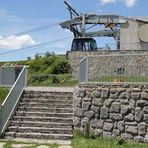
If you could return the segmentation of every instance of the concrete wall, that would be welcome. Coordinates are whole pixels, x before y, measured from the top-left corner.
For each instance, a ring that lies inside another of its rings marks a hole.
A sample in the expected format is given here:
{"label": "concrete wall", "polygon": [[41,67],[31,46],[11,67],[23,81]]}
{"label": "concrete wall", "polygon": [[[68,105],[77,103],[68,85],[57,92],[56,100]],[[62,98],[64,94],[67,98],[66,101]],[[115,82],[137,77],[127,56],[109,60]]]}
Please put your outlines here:
{"label": "concrete wall", "polygon": [[80,85],[74,90],[74,124],[75,128],[79,128],[81,131],[85,132],[84,128],[86,125],[90,125],[90,134],[97,136],[101,136],[105,138],[107,137],[111,138],[118,137],[126,139],[133,140],[139,142],[144,142],[148,143],[148,85],[136,84],[99,84],[94,83],[90,84]]}
{"label": "concrete wall", "polygon": [[125,75],[134,76],[142,75],[143,76],[148,75],[148,50],[146,51],[139,51],[141,50],[133,51],[128,51],[124,50],[126,51],[90,51],[92,52],[84,51],[80,51],[74,52],[72,51],[68,52],[68,58],[70,62],[71,66],[73,70],[73,76],[76,78],[78,78],[79,72],[79,63],[84,57],[89,56],[95,56],[94,58],[90,58],[89,63],[89,75],[93,80],[93,78],[97,78],[98,76],[109,75],[117,75],[117,70],[120,66],[124,66],[125,70]]}
{"label": "concrete wall", "polygon": [[[145,21],[148,21],[147,19],[148,19],[147,17],[143,17],[145,18],[135,18],[139,20],[140,21],[134,21],[134,19],[128,20],[128,23],[124,24],[121,24],[120,31],[120,50],[148,50],[148,44],[147,40],[148,36],[148,25],[146,25]],[[138,33],[142,32],[140,31],[143,27],[143,31],[144,37],[145,38],[143,42],[143,38],[140,37],[142,36]],[[146,39],[146,43],[145,41]],[[143,21],[145,22],[142,22]]]}
{"label": "concrete wall", "polygon": [[126,24],[122,24],[120,30],[120,50],[140,50],[141,48],[140,40],[138,36],[138,29],[139,27],[137,22],[128,20],[128,23]]}

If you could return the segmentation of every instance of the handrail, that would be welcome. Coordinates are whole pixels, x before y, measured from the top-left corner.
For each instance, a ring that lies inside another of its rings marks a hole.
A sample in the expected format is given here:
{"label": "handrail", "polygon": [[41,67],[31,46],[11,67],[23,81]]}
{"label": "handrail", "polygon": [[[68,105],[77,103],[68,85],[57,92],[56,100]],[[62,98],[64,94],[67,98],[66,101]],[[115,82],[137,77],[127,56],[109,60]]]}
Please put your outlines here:
{"label": "handrail", "polygon": [[0,135],[2,135],[7,127],[9,122],[9,120],[20,98],[23,91],[26,86],[26,78],[27,68],[28,67],[24,66],[20,74],[15,82],[12,87],[6,98],[1,107],[0,112]]}

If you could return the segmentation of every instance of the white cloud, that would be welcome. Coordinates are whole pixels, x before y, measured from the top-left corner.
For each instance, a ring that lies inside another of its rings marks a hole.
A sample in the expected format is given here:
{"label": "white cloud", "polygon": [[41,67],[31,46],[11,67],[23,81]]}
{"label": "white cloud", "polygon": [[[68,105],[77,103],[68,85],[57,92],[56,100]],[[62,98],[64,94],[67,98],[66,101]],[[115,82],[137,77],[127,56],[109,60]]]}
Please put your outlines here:
{"label": "white cloud", "polygon": [[101,3],[104,4],[113,3],[117,1],[115,0],[101,0]]}
{"label": "white cloud", "polygon": [[15,36],[13,34],[12,36],[4,37],[0,36],[0,48],[5,49],[12,49],[10,50],[18,49],[28,46],[34,45],[36,44],[35,42],[30,35]]}
{"label": "white cloud", "polygon": [[101,2],[101,4],[106,5],[104,4],[113,3],[124,2],[127,7],[132,7],[136,4],[137,0],[100,0]]}
{"label": "white cloud", "polygon": [[136,4],[137,0],[124,0],[127,7],[132,7]]}

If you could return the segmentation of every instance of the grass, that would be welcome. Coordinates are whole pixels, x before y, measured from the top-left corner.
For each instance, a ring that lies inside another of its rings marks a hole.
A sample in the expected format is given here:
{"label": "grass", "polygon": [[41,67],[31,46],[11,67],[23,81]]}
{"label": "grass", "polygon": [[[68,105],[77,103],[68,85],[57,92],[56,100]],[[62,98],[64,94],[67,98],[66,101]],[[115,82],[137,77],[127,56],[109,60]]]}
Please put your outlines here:
{"label": "grass", "polygon": [[148,76],[101,76],[97,79],[91,80],[91,79],[88,81],[92,82],[96,82],[94,81],[99,82],[148,82]]}
{"label": "grass", "polygon": [[2,103],[6,97],[9,91],[7,88],[5,88],[1,87],[0,90],[0,104],[2,104]]}
{"label": "grass", "polygon": [[78,81],[74,79],[73,79],[71,74],[65,74],[51,75],[47,75],[35,74],[33,75],[28,75],[27,84],[29,86],[49,86],[56,87],[60,87],[64,86],[71,87],[76,86],[74,85],[78,84]]}
{"label": "grass", "polygon": [[79,130],[75,130],[74,132],[74,136],[72,140],[72,144],[73,148],[147,148],[148,146],[148,144],[140,144],[127,142],[121,139],[117,140],[113,139],[104,139],[100,137],[94,138],[86,138]]}
{"label": "grass", "polygon": [[58,145],[56,144],[50,144],[52,145],[46,144],[41,144],[26,142],[21,142],[13,141],[9,140],[11,141],[6,141],[0,140],[0,142],[4,142],[5,143],[4,148],[12,148],[12,145],[17,144],[32,144],[32,146],[26,146],[22,148],[35,148],[41,145],[51,146],[49,147],[51,148],[58,148]]}

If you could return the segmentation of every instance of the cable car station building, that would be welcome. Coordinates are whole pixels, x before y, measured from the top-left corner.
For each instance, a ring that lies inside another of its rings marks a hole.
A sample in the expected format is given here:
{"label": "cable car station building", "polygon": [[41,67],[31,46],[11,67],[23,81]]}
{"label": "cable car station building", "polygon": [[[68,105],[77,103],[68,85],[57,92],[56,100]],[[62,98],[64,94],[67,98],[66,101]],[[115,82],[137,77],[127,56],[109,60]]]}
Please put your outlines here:
{"label": "cable car station building", "polygon": [[[125,74],[130,75],[148,75],[148,21],[148,17],[141,17],[129,18],[121,16],[115,15],[108,15],[86,14],[80,14],[75,11],[66,1],[65,3],[67,6],[70,13],[70,20],[64,22],[60,24],[63,29],[68,29],[73,32],[74,38],[71,46],[71,50],[67,52],[67,55],[72,67],[75,78],[78,78],[79,67],[79,63],[84,57],[89,56],[95,56],[91,63],[90,68],[91,66],[90,74],[92,70],[91,76],[95,75],[95,73],[100,73],[104,75],[109,74],[115,75],[118,68],[122,66],[125,70]],[[100,50],[99,45],[99,37],[109,37],[114,39],[116,44],[115,49],[113,49],[109,46],[105,49]]]}

